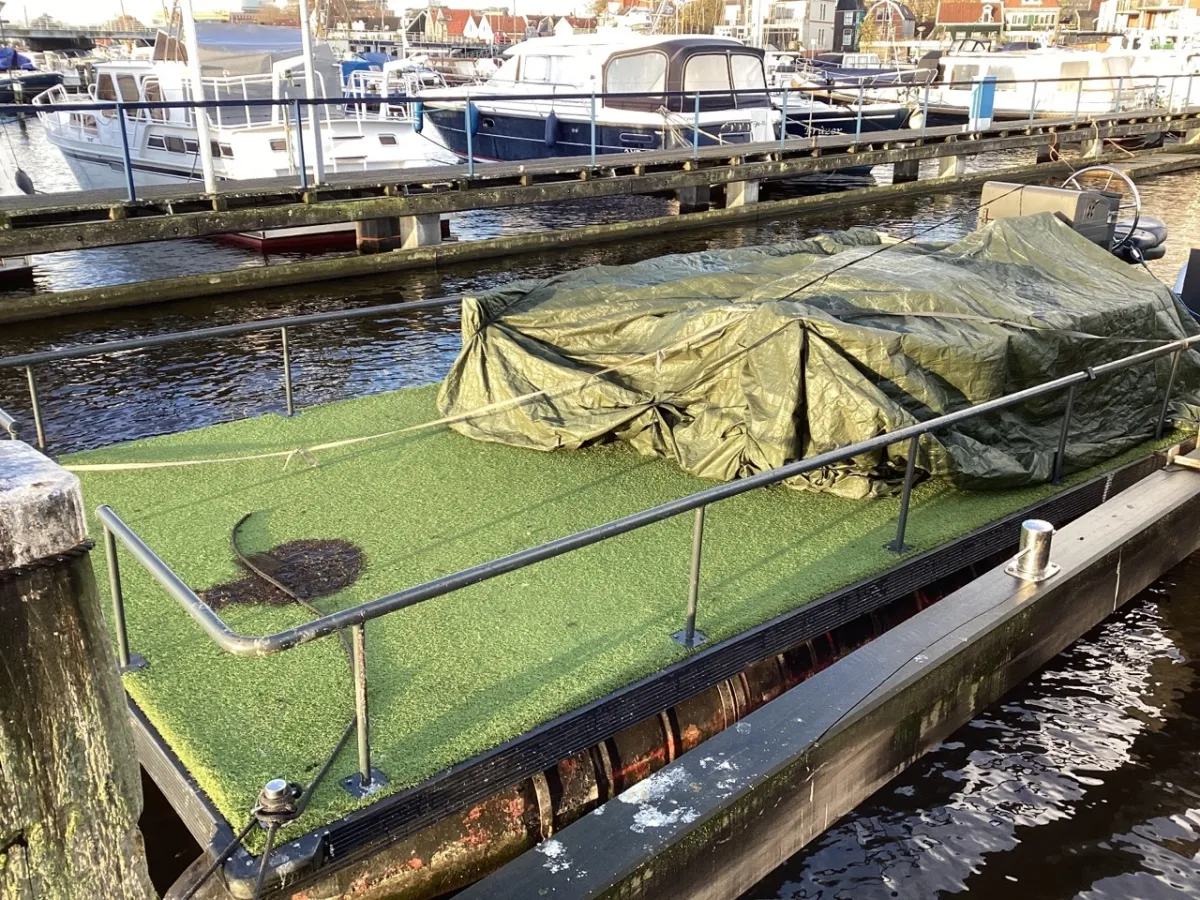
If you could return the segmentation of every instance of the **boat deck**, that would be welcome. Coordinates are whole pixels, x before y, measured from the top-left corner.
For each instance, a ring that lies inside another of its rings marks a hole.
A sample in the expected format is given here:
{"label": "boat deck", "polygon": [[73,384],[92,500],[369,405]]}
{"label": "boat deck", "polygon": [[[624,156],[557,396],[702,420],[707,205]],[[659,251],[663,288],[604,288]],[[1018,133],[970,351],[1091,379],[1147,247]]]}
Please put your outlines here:
{"label": "boat deck", "polygon": [[[194,589],[211,602],[227,600],[219,614],[240,633],[268,633],[313,618],[299,605],[242,602],[263,593],[238,566],[229,539],[238,520],[252,512],[239,537],[244,551],[261,553],[291,541],[340,541],[337,552],[290,586],[315,591],[339,576],[354,576],[353,551],[361,551],[363,564],[352,584],[311,602],[326,611],[349,606],[696,491],[708,484],[620,445],[550,454],[472,441],[441,426],[402,431],[437,419],[434,385],[309,408],[293,419],[270,415],[65,457],[64,466],[103,463],[129,467],[80,473],[88,508],[107,503]],[[337,785],[357,769],[353,745],[344,748],[305,815],[287,831],[293,835],[318,828],[689,656],[670,636],[684,625],[692,521],[685,515],[383,617],[366,627],[373,764],[391,779],[384,791],[357,801]],[[264,659],[225,655],[141,567],[126,558],[122,570],[131,649],[146,658],[149,668],[125,676],[126,690],[214,805],[230,822],[243,823],[263,783],[280,776],[306,783],[324,762],[353,715],[353,687],[343,649],[333,637]],[[740,495],[708,510],[697,626],[716,644],[844,586],[895,567],[901,558],[884,547],[894,533],[899,500],[853,501],[776,487]],[[967,492],[928,482],[915,489],[907,539],[915,556],[1046,498],[1060,489],[1045,486],[1001,492]],[[285,456],[243,459],[369,435],[373,440]],[[1105,465],[1105,469],[1147,455],[1147,444]],[[197,460],[203,465],[150,468],[144,464]],[[1094,469],[1068,479],[1074,485],[1098,473]]]}

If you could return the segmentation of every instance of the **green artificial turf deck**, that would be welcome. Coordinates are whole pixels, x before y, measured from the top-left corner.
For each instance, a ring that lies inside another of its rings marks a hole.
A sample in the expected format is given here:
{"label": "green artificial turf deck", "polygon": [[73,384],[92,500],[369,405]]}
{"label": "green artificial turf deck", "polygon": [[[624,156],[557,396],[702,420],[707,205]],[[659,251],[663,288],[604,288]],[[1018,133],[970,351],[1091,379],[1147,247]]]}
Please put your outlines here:
{"label": "green artificial turf deck", "polygon": [[[259,551],[296,538],[341,538],[361,546],[368,562],[357,584],[318,603],[325,611],[352,605],[710,486],[617,444],[573,453],[544,453],[476,442],[441,428],[320,452],[315,466],[297,457],[176,468],[81,473],[87,507],[108,504],[196,591],[243,577],[230,550],[230,530],[244,513],[256,512],[242,532],[243,549]],[[688,514],[368,623],[367,647],[373,764],[392,779],[387,792],[400,789],[680,659],[688,652],[669,637],[684,624],[692,520]],[[273,776],[307,782],[335,744],[353,713],[352,686],[342,648],[334,636],[265,659],[237,658],[225,653],[127,556],[122,567],[131,648],[149,660],[149,669],[124,677],[127,689],[221,811],[235,824],[244,821],[261,786]],[[708,508],[697,627],[718,641],[897,562],[883,546],[894,534],[898,500],[854,501],[771,487]],[[74,455],[63,464],[227,457],[302,447],[436,419],[433,385],[307,409],[293,419],[272,415]],[[998,493],[964,493],[938,483],[916,489],[906,538],[916,552],[927,550],[1052,493],[1048,486]],[[321,826],[360,805],[336,784],[357,767],[352,739],[292,833]],[[270,633],[312,617],[299,607],[229,606],[219,613],[236,631]]]}

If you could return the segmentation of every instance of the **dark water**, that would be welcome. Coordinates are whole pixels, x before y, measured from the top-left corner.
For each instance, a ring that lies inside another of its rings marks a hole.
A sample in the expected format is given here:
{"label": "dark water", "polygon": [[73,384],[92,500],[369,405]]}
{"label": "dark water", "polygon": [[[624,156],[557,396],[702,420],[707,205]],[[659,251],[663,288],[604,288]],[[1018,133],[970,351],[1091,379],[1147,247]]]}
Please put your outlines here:
{"label": "dark water", "polygon": [[[967,892],[984,897],[1100,898],[1200,896],[1200,695],[1195,691],[1200,657],[1200,561],[1192,560],[1061,656],[1047,670],[977,718],[746,895],[748,899],[918,897]],[[71,318],[0,330],[0,355],[261,318],[478,291],[516,278],[545,277],[585,265],[627,263],[663,254],[788,240],[857,225],[938,240],[960,237],[974,228],[978,193],[974,191],[838,209],[780,221],[646,239],[630,244],[539,254],[356,282],[351,293],[334,283]],[[37,374],[53,450],[59,452],[282,409],[278,335],[265,333],[42,366]],[[292,334],[297,403],[301,406],[440,379],[458,349],[457,311],[452,308],[388,320],[327,324]],[[280,260],[206,241],[57,255],[38,260],[42,286],[59,289],[273,262]],[[643,199],[480,213],[456,219],[456,231],[476,236],[667,213],[669,200]],[[1200,245],[1200,173],[1157,178],[1141,185],[1146,211],[1167,221],[1172,235],[1166,259],[1150,264],[1154,274],[1171,284],[1191,245]],[[41,189],[70,187],[70,174],[34,128],[29,131],[26,165]],[[22,419],[31,434],[23,372],[0,370],[0,406]]]}
{"label": "dark water", "polygon": [[744,896],[743,900],[926,897],[969,893],[972,897],[1073,898],[1176,898],[1200,894],[1200,559],[1193,556],[1051,663],[1049,667],[964,727]]}

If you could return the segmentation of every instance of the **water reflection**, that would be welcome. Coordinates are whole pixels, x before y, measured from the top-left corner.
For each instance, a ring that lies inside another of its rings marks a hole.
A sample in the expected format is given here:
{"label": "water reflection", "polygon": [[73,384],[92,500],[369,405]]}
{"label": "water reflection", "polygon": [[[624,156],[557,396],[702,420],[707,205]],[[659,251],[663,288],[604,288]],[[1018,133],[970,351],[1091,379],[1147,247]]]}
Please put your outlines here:
{"label": "water reflection", "polygon": [[858,808],[825,835],[746,894],[744,900],[921,897],[967,892],[984,897],[1165,898],[1200,894],[1200,698],[1196,689],[1200,652],[1200,558],[1192,558],[1059,657],[1047,669],[966,726]]}

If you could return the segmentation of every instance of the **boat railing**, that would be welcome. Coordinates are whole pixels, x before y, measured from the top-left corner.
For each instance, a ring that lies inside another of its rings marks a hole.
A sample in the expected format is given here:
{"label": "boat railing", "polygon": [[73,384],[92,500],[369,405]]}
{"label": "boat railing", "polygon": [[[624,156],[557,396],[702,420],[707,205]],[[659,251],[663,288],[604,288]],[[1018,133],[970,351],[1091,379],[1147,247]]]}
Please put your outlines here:
{"label": "boat railing", "polygon": [[[703,490],[361,603],[273,633],[249,635],[235,631],[108,505],[96,509],[105,547],[119,661],[123,671],[129,672],[148,662],[135,656],[130,647],[118,546],[123,548],[226,654],[263,658],[349,629],[354,673],[354,704],[358,743],[359,790],[370,786],[374,777],[370,754],[365,628],[374,619],[691,512],[690,571],[683,611],[683,629],[663,639],[675,638],[690,650],[695,648],[706,509],[715,503],[898,446],[905,465],[893,541],[886,546],[899,557],[910,550],[904,543],[922,440],[948,427],[1043,398],[1066,393],[1051,470],[1054,485],[1062,481],[1073,412],[1080,389],[1115,372],[1170,357],[1168,374],[1152,432],[1157,439],[1164,434],[1181,357],[1200,343],[1200,335],[1173,341],[885,433],[866,440]],[[353,318],[385,318],[448,305],[460,296],[362,309],[313,314],[39,352],[0,359],[0,367],[23,366],[27,372],[39,442],[44,447],[44,436],[33,373],[34,364],[123,353],[135,349],[199,339],[280,329],[283,361],[283,386],[288,413],[293,412],[292,385],[288,353],[288,329]]]}
{"label": "boat railing", "polygon": [[[548,101],[552,109],[562,104],[588,116],[590,122],[589,155],[594,165],[600,148],[597,143],[597,115],[612,99],[659,99],[673,131],[691,130],[693,153],[698,153],[702,133],[720,142],[720,135],[708,135],[701,126],[702,98],[771,97],[785,112],[772,121],[787,119],[788,99],[803,96],[819,99],[837,87],[819,86],[671,91],[580,91],[567,86],[547,85],[547,90],[522,94],[494,92],[485,84],[446,97],[410,91],[373,97],[255,97],[252,89],[268,83],[275,76],[261,75],[207,80],[208,85],[218,81],[221,90],[240,93],[232,99],[130,102],[72,98],[46,91],[29,104],[0,104],[0,115],[45,114],[56,106],[77,112],[96,111],[110,119],[119,113],[140,115],[142,110],[204,109],[210,120],[223,130],[258,127],[258,116],[296,133],[288,136],[297,148],[305,147],[304,133],[318,120],[331,132],[334,122],[348,118],[361,136],[368,117],[365,111],[384,102],[390,107],[411,109],[413,120],[422,120],[425,105],[462,112],[466,137],[467,177],[474,177],[477,160],[473,139],[480,103],[524,104],[526,109],[541,110]],[[1182,112],[1194,110],[1194,74],[1173,73],[1159,76],[1086,76],[1039,79],[996,79],[996,87],[1029,86],[1028,123],[1053,113],[1067,124],[1093,121],[1094,116],[1130,112]],[[926,135],[929,107],[939,101],[930,83],[903,88],[904,105],[920,115],[920,138]],[[292,164],[302,189],[308,189],[311,173],[324,171],[325,141],[312,141],[312,158],[306,162],[302,152]],[[878,101],[887,88],[870,88],[860,83],[857,88],[857,110],[852,144],[857,145],[864,135],[862,106]],[[123,130],[122,150],[130,202],[137,201],[127,137]],[[966,126],[979,135],[1008,129],[1013,118],[1010,109],[1007,121]],[[1063,99],[1069,109],[1045,109],[1047,93]],[[936,87],[974,89],[976,81],[945,81]],[[782,152],[791,140],[809,141],[816,137],[790,138],[782,127],[777,135]],[[229,122],[227,110],[238,109],[242,122]]]}
{"label": "boat railing", "polygon": [[0,427],[7,435],[10,440],[17,440],[19,436],[19,432],[17,420],[3,409],[0,407]]}

